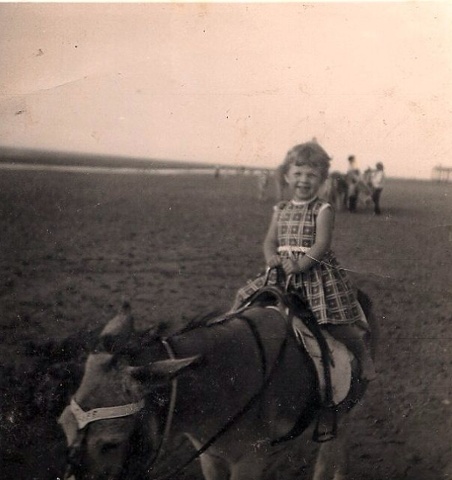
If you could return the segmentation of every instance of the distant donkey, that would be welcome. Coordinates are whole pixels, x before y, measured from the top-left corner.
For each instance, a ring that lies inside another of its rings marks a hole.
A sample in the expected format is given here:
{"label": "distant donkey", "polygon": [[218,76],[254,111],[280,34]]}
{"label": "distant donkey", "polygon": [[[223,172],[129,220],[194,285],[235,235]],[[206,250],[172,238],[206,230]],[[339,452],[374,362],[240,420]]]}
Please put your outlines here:
{"label": "distant donkey", "polygon": [[348,191],[347,176],[337,171],[332,171],[324,183],[321,189],[319,196],[324,200],[331,204],[337,211],[341,211],[347,209],[347,195]]}

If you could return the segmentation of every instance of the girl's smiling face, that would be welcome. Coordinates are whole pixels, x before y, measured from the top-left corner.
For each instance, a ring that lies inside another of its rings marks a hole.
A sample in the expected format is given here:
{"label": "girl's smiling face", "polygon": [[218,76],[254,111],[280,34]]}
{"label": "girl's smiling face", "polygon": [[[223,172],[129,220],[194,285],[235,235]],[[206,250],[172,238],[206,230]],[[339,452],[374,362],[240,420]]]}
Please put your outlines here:
{"label": "girl's smiling face", "polygon": [[323,182],[323,178],[319,169],[305,165],[298,166],[294,164],[291,164],[285,178],[293,193],[293,199],[297,201],[305,201],[315,197],[319,189]]}

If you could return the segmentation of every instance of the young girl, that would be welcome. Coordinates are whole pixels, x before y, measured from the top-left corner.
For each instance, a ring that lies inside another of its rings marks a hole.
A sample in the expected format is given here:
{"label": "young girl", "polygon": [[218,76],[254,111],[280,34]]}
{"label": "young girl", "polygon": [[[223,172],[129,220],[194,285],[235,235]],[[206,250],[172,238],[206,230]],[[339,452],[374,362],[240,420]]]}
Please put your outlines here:
{"label": "young girl", "polygon": [[[330,160],[326,152],[316,142],[308,142],[296,146],[289,151],[283,164],[286,181],[292,193],[292,200],[288,202],[281,202],[274,209],[274,213],[264,243],[264,254],[267,266],[271,268],[281,267],[287,276],[291,275],[291,286],[297,290],[307,302],[318,323],[349,348],[361,364],[361,377],[369,381],[374,379],[376,375],[372,359],[366,347],[359,322],[365,317],[351,284],[345,272],[339,265],[331,249],[334,220],[334,212],[330,204],[318,199],[317,195],[320,187],[327,178]],[[250,282],[238,292],[234,305],[235,309],[241,305],[255,292],[264,285],[264,274]],[[274,274],[272,282],[278,281]]]}

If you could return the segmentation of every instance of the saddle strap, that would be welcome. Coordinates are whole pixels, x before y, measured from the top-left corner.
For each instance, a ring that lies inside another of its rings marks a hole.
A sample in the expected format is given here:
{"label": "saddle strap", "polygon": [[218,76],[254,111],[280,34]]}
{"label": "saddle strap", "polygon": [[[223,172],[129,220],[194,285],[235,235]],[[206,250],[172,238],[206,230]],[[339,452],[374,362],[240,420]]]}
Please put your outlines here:
{"label": "saddle strap", "polygon": [[[333,402],[333,396],[331,374],[330,366],[333,362],[327,342],[323,333],[314,316],[301,296],[295,292],[287,293],[275,286],[270,286],[266,285],[252,295],[247,304],[248,308],[260,300],[272,297],[276,300],[278,309],[285,318],[286,322],[291,325],[293,316],[297,316],[306,326],[313,335],[318,343],[320,348],[325,381],[325,399],[321,407],[315,429],[313,435],[313,440],[317,442],[322,442],[330,440],[336,437],[337,433],[337,410]],[[297,437],[308,427],[312,420],[315,411],[318,410],[318,406],[312,406],[308,415],[304,412],[300,415],[292,429],[288,433],[272,442],[272,446]],[[293,334],[293,328],[289,329]],[[297,345],[300,345],[297,339],[296,338]]]}
{"label": "saddle strap", "polygon": [[[322,363],[324,367],[325,383],[325,398],[324,407],[328,408],[333,405],[332,385],[330,367],[333,363],[328,344],[323,333],[314,316],[307,306],[306,303],[301,296],[294,292],[286,293],[282,291],[277,287],[268,285],[263,287],[252,295],[247,304],[247,309],[262,299],[266,300],[269,296],[274,298],[277,303],[278,310],[283,314],[287,323],[291,326],[291,319],[295,316],[303,322],[315,338],[320,347]],[[289,329],[293,332],[293,328]]]}
{"label": "saddle strap", "polygon": [[251,331],[253,337],[256,343],[257,347],[259,353],[262,370],[263,384],[265,382],[267,375],[267,360],[265,350],[260,333],[254,321],[248,316],[244,315],[244,313],[239,313],[236,318],[243,320]]}

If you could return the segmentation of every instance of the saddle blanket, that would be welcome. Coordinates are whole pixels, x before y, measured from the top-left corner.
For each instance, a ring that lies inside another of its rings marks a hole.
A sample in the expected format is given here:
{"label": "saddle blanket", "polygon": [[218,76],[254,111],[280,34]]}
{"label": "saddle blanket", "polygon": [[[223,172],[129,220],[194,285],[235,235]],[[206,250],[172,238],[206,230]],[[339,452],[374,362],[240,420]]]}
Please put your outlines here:
{"label": "saddle blanket", "polygon": [[[323,332],[328,345],[332,362],[330,366],[330,371],[331,375],[333,403],[337,405],[345,399],[350,389],[352,374],[352,362],[354,358],[353,354],[340,342],[333,338],[327,331]],[[321,351],[317,341],[313,335],[302,321],[294,316],[292,324],[295,335],[303,345],[313,361],[317,372],[320,390],[323,400],[325,397],[325,382],[324,369],[321,357]]]}

